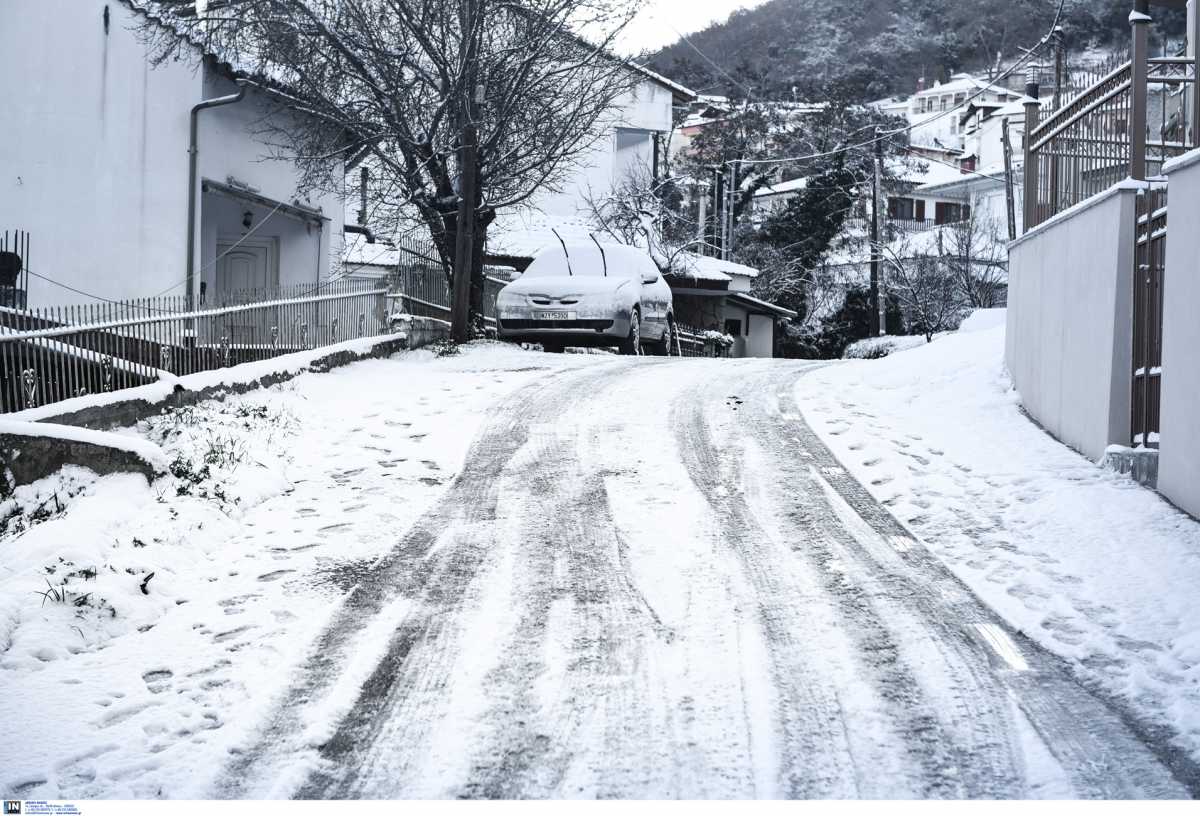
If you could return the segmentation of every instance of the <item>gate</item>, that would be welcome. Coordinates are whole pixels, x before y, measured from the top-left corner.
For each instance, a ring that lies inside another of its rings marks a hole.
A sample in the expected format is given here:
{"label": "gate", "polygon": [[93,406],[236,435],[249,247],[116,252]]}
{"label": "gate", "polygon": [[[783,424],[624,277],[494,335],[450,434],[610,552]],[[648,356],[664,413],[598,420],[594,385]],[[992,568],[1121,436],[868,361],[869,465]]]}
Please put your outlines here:
{"label": "gate", "polygon": [[1163,286],[1167,224],[1167,190],[1165,186],[1155,186],[1138,192],[1136,200],[1136,236],[1133,301],[1133,324],[1131,424],[1131,443],[1133,447],[1158,448],[1162,368]]}

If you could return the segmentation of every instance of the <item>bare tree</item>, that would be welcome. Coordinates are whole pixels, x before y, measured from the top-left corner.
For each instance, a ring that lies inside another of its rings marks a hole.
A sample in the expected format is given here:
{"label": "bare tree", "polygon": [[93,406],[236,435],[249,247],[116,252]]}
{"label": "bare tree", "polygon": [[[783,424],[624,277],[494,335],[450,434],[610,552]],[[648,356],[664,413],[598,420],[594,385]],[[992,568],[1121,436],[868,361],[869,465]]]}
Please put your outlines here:
{"label": "bare tree", "polygon": [[983,214],[976,201],[965,218],[944,228],[939,235],[939,256],[954,278],[966,305],[972,308],[993,308],[1004,304],[1002,295],[1007,281],[1007,251],[1002,240],[999,226],[993,219]]}
{"label": "bare tree", "polygon": [[[371,187],[383,231],[398,224],[412,211],[430,233],[452,287],[461,178],[474,176],[476,226],[471,254],[471,312],[478,315],[482,305],[482,261],[487,229],[498,209],[522,203],[536,192],[563,183],[580,160],[610,130],[615,101],[641,79],[629,65],[611,55],[610,46],[638,8],[641,0],[210,0],[206,5],[186,0],[141,0],[141,5],[168,25],[147,24],[143,29],[161,61],[180,54],[189,41],[231,63],[269,89],[272,103],[299,116],[263,119],[263,130],[314,171],[309,177],[314,185],[348,141],[360,156],[369,156],[375,172]],[[463,166],[462,134],[472,127],[477,148],[473,166]]]}
{"label": "bare tree", "polygon": [[698,248],[703,242],[697,235],[697,221],[682,207],[681,179],[675,177],[655,178],[651,169],[642,161],[632,166],[606,195],[598,195],[590,188],[583,196],[591,220],[596,224],[598,232],[619,243],[645,247],[665,274],[685,268],[684,254]]}
{"label": "bare tree", "polygon": [[931,341],[936,333],[956,328],[967,309],[955,276],[938,256],[922,250],[913,250],[909,236],[878,247],[887,271],[887,290],[897,297],[912,329],[924,335],[927,341]]}

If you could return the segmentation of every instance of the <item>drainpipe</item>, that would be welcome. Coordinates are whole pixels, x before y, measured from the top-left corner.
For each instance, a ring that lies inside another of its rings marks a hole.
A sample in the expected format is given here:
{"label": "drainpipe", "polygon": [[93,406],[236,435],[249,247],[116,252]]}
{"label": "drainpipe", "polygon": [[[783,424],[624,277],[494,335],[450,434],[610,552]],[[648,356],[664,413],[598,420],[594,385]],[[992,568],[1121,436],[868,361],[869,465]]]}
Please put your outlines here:
{"label": "drainpipe", "polygon": [[195,307],[194,281],[195,271],[194,264],[196,200],[198,161],[198,115],[201,110],[238,103],[245,97],[248,80],[238,79],[239,90],[235,94],[204,100],[192,107],[190,114],[189,161],[187,235],[186,278],[187,295],[186,296],[187,310],[192,311]]}
{"label": "drainpipe", "polygon": [[364,235],[368,244],[372,244],[376,243],[376,239],[369,227],[361,224],[344,224],[343,229],[344,233],[354,233]]}

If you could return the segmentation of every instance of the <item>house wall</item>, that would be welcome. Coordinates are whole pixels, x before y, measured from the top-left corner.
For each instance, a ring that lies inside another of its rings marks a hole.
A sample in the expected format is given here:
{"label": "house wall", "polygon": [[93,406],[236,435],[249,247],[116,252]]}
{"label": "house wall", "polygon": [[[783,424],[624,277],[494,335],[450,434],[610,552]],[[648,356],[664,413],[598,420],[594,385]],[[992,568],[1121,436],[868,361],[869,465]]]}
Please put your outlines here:
{"label": "house wall", "polygon": [[1194,515],[1200,516],[1200,340],[1200,323],[1195,316],[1200,302],[1200,232],[1193,227],[1200,222],[1200,151],[1194,151],[1168,167],[1169,206],[1164,279],[1163,370],[1161,386],[1160,443],[1158,489],[1176,504]]}
{"label": "house wall", "polygon": [[[234,85],[221,77],[208,77],[198,60],[169,61],[154,69],[135,29],[142,19],[118,0],[6,0],[0,35],[0,95],[5,105],[5,126],[0,129],[0,229],[25,229],[31,233],[30,269],[87,294],[110,299],[185,294],[189,115],[191,106],[209,96],[233,93]],[[223,182],[231,175],[260,189],[261,195],[291,202],[300,177],[291,162],[271,160],[272,148],[253,135],[264,108],[253,92],[237,106],[200,113],[199,175]],[[31,276],[27,302],[33,306],[89,302],[89,297]],[[313,202],[333,218],[322,245],[334,253],[333,238],[341,235],[341,202],[332,193]],[[197,241],[198,270],[204,263],[205,242]],[[327,256],[321,265],[321,275],[330,269]],[[106,32],[103,19],[106,7],[110,16]]]}
{"label": "house wall", "polygon": [[774,356],[774,320],[771,316],[751,314],[749,318],[749,333],[747,339],[745,356],[749,357],[770,358]]}
{"label": "house wall", "polygon": [[[133,31],[135,17],[123,3],[98,0],[6,0],[0,35],[0,96],[5,102],[5,124],[0,130],[0,230],[18,228],[31,231],[30,268],[35,272],[87,292],[114,299],[151,294],[185,278],[183,233],[186,219],[188,106],[201,95],[202,75],[181,62],[152,69]],[[32,305],[86,302],[87,298],[31,275],[28,302]],[[107,34],[102,23],[105,6],[111,14]]]}
{"label": "house wall", "polygon": [[[240,218],[228,224],[228,211],[252,211],[259,226],[254,235],[280,238],[280,285],[314,282],[329,276],[331,266],[341,255],[342,227],[344,220],[344,175],[340,161],[330,163],[331,173],[324,186],[330,188],[297,197],[300,175],[294,162],[272,158],[278,151],[268,144],[281,138],[262,131],[262,121],[273,115],[269,102],[258,92],[251,89],[241,103],[202,111],[199,121],[198,160],[199,178],[226,183],[231,176],[271,200],[318,209],[326,217],[320,230],[308,227],[298,220],[261,207],[240,204],[222,196],[203,195],[198,188],[197,196],[219,204],[213,214],[200,209],[206,230],[197,247],[197,270],[211,267],[216,256],[216,221],[225,220],[220,232],[241,235]],[[209,73],[204,82],[204,99],[236,93],[237,86],[227,78]]]}
{"label": "house wall", "polygon": [[[589,213],[585,198],[600,198],[608,194],[628,169],[641,162],[649,172],[652,164],[651,132],[666,134],[672,130],[672,92],[654,81],[646,80],[638,84],[633,91],[622,95],[613,105],[613,114],[597,124],[598,139],[591,149],[578,158],[574,172],[555,190],[547,190],[535,196],[530,204],[548,215],[570,217]],[[645,132],[645,138],[636,146],[629,145],[617,154],[617,129]]]}
{"label": "house wall", "polygon": [[1010,244],[1006,355],[1007,366],[1024,408],[1053,435],[1093,459],[1100,460],[1108,444],[1129,442],[1132,329],[1132,275],[1135,190],[1119,186],[1050,220]]}

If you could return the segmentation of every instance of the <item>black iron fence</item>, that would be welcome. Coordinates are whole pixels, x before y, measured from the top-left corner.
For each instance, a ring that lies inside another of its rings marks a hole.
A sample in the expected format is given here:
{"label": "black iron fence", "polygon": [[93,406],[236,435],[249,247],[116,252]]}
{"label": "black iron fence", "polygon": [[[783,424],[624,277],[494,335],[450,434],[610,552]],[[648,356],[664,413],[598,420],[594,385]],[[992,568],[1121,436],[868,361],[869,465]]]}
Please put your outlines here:
{"label": "black iron fence", "polygon": [[231,292],[200,310],[188,311],[184,296],[151,298],[35,308],[0,307],[0,411],[13,412],[92,393],[107,392],[154,382],[172,375],[184,375],[331,345],[345,340],[384,334],[388,332],[387,288],[371,283],[334,282],[326,284]]}

